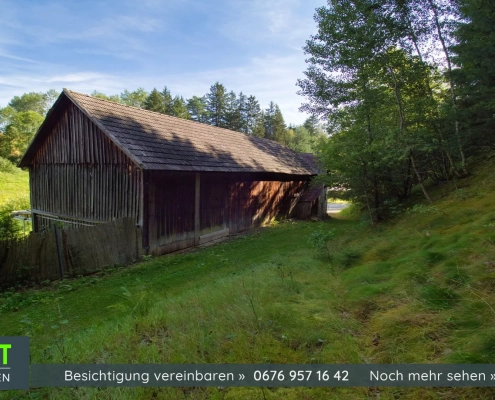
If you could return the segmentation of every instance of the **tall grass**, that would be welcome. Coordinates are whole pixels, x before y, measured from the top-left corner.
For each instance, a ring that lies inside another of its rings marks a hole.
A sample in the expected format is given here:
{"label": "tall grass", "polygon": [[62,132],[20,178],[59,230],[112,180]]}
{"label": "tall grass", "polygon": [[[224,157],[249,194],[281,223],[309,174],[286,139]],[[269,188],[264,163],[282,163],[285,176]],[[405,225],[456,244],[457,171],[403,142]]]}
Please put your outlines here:
{"label": "tall grass", "polygon": [[[75,280],[46,283],[46,287],[22,292],[8,291],[0,300],[0,328],[3,335],[30,335],[32,363],[439,363],[493,363],[495,359],[495,180],[492,164],[481,164],[470,178],[432,191],[436,201],[434,206],[409,206],[390,223],[373,228],[361,221],[335,218],[327,222],[282,222],[261,231],[196,251],[154,258],[131,267],[112,270]],[[258,388],[90,388],[68,389],[56,388],[14,393],[20,398],[130,399],[134,398],[211,399],[354,399],[358,398],[405,399],[492,399],[494,390],[487,388],[284,388],[262,390]]]}
{"label": "tall grass", "polygon": [[0,157],[0,206],[9,200],[29,195],[29,179],[28,172],[21,170],[7,160]]}
{"label": "tall grass", "polygon": [[4,239],[8,239],[24,235],[25,229],[28,233],[31,229],[30,224],[24,225],[19,221],[12,219],[10,214],[13,210],[26,209],[30,209],[29,198],[28,175],[27,171],[23,171],[7,160],[0,157],[0,240]]}

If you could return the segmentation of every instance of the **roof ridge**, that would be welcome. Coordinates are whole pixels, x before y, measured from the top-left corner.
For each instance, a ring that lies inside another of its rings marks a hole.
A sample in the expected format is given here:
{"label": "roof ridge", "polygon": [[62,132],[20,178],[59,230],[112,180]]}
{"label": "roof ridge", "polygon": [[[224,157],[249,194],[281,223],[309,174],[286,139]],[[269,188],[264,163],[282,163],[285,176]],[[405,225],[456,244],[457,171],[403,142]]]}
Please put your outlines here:
{"label": "roof ridge", "polygon": [[[226,128],[208,124],[193,120],[194,119],[186,119],[146,109],[138,107],[126,105],[126,104],[116,102],[111,100],[103,99],[83,93],[77,92],[63,87],[63,91],[64,91],[78,95],[89,97],[89,98],[104,102],[137,110],[143,112],[151,113],[151,114],[168,117],[182,122],[186,121],[192,123],[198,124],[202,126],[206,125],[209,126],[227,131],[230,133],[235,133],[247,136],[248,137],[259,139],[271,140],[272,139],[262,138],[257,136],[251,135],[241,132]],[[275,142],[288,149],[288,147],[281,143]]]}
{"label": "roof ridge", "polygon": [[[192,120],[189,120],[112,101],[69,90],[64,88],[63,94],[72,102],[106,134],[132,160],[143,169],[195,170],[262,172],[271,172],[300,175],[315,175],[318,171],[305,159],[303,155],[276,141]],[[166,157],[177,153],[179,145],[184,148],[180,152],[181,158],[188,167],[174,167],[176,157]]]}

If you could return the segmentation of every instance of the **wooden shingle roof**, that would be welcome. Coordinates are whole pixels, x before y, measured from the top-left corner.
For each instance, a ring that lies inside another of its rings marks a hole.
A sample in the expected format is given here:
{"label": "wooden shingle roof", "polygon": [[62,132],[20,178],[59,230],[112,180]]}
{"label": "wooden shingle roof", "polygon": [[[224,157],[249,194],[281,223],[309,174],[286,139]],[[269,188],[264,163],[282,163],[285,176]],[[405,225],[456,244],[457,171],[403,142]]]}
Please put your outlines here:
{"label": "wooden shingle roof", "polygon": [[64,89],[61,96],[66,96],[109,136],[111,140],[144,169],[153,170],[201,171],[222,172],[265,172],[302,175],[314,175],[318,172],[299,154],[276,142],[267,139],[250,136],[237,132],[120,104]]}

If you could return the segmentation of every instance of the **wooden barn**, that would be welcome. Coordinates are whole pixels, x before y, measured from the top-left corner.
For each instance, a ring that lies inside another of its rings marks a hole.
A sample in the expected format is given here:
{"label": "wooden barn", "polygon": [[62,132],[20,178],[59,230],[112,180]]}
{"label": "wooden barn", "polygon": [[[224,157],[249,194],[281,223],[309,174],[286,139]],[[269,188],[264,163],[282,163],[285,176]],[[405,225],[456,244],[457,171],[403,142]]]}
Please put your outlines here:
{"label": "wooden barn", "polygon": [[29,168],[33,231],[47,229],[56,221],[62,221],[66,225],[92,225],[131,216],[142,229],[142,241],[143,251],[150,254],[163,254],[259,226],[275,218],[287,217],[308,188],[309,181],[317,172],[316,168],[302,156],[275,142],[224,129],[119,104],[63,89],[62,93],[48,114],[21,161],[19,166]]}

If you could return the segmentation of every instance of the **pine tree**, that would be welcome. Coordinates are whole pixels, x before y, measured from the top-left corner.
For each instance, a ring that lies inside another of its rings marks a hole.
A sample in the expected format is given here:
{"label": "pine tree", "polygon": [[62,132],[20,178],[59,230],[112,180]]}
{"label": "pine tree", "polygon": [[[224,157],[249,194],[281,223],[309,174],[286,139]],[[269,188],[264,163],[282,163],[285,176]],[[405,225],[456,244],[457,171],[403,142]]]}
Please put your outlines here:
{"label": "pine tree", "polygon": [[238,99],[234,91],[230,91],[226,96],[225,128],[236,131],[240,131],[241,127],[241,116]]}
{"label": "pine tree", "polygon": [[319,122],[316,116],[310,116],[310,117],[306,119],[303,125],[303,126],[311,136],[316,136],[321,129],[319,127]]}
{"label": "pine tree", "polygon": [[272,100],[269,104],[268,108],[265,110],[264,115],[264,137],[268,139],[275,140],[275,126],[274,122],[276,110],[276,105]]}
{"label": "pine tree", "polygon": [[247,97],[241,92],[240,91],[239,96],[237,102],[237,110],[239,121],[237,130],[246,134],[248,133],[248,127],[247,104]]}
{"label": "pine tree", "polygon": [[258,101],[256,100],[255,96],[252,95],[247,98],[245,106],[245,118],[246,129],[245,133],[256,136],[263,137],[265,136],[264,129],[264,116]]}
{"label": "pine tree", "polygon": [[257,137],[266,137],[265,128],[265,115],[263,111],[261,111],[252,119],[250,129],[250,134]]}
{"label": "pine tree", "polygon": [[287,136],[287,128],[282,114],[278,105],[275,105],[275,113],[273,119],[273,126],[274,138],[276,141],[285,145],[289,145],[289,139]]}
{"label": "pine tree", "polygon": [[277,104],[276,105],[273,101],[269,103],[269,107],[265,110],[264,117],[265,133],[265,137],[283,144],[288,144],[287,133],[287,129],[284,120],[283,116]]}
{"label": "pine tree", "polygon": [[218,82],[210,87],[210,91],[206,94],[205,98],[206,102],[206,109],[208,116],[208,121],[210,125],[221,127],[226,127],[226,115],[227,101],[226,90],[224,86]]}
{"label": "pine tree", "polygon": [[172,115],[179,118],[186,119],[191,119],[191,117],[189,114],[186,102],[182,96],[177,96],[173,99],[172,112],[174,112],[170,115]]}
{"label": "pine tree", "polygon": [[171,93],[166,86],[165,86],[161,93],[163,100],[162,99],[163,107],[163,113],[174,116],[175,115],[174,104],[174,99],[171,94]]}
{"label": "pine tree", "polygon": [[460,68],[453,71],[453,77],[460,91],[460,106],[464,116],[464,123],[474,135],[470,139],[472,146],[493,145],[495,141],[495,67],[495,36],[494,32],[495,20],[495,3],[491,0],[460,0],[461,10],[465,18],[464,22],[460,23],[455,34],[459,43],[452,48],[456,54],[453,60]]}
{"label": "pine tree", "polygon": [[187,109],[192,120],[203,123],[208,123],[208,116],[206,108],[206,102],[204,97],[193,96],[192,98],[187,100]]}
{"label": "pine tree", "polygon": [[143,104],[143,108],[148,110],[157,112],[164,113],[165,110],[163,102],[163,97],[161,93],[160,93],[155,87],[146,99]]}

